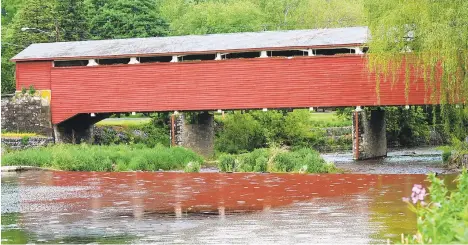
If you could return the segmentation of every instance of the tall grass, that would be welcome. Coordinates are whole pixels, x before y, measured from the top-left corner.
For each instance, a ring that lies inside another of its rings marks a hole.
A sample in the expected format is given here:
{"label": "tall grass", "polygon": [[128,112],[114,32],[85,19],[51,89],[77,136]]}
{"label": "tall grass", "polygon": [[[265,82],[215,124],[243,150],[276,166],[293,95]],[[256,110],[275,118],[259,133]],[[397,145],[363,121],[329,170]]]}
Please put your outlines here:
{"label": "tall grass", "polygon": [[[80,171],[125,171],[142,170],[147,171],[184,169],[191,161],[193,166],[198,166],[203,162],[203,158],[188,149],[177,147],[170,148],[161,146],[150,148],[143,145],[120,145],[100,146],[81,144],[83,145],[73,145],[61,144],[40,148],[33,148],[20,151],[15,151],[7,153],[2,156],[2,165],[23,165],[52,168],[61,170]],[[191,170],[194,171],[192,166]]]}
{"label": "tall grass", "polygon": [[309,173],[326,173],[337,172],[336,167],[332,164],[326,163],[317,151],[309,148],[301,148],[296,150],[288,151],[276,148],[269,149],[257,149],[249,153],[234,155],[225,154],[219,158],[218,165],[220,171],[225,172],[237,171],[238,172],[286,172]]}

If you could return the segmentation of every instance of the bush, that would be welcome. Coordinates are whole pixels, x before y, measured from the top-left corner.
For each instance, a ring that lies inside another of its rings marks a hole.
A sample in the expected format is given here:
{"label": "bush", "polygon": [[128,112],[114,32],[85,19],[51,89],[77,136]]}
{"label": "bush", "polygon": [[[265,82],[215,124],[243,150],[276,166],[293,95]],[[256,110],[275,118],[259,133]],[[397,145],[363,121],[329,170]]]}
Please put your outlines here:
{"label": "bush", "polygon": [[468,167],[468,142],[458,140],[455,136],[451,139],[452,145],[450,146],[446,146],[440,148],[443,150],[442,156],[445,167],[456,168],[460,169],[464,167]]}
{"label": "bush", "polygon": [[327,164],[317,151],[307,148],[302,148],[291,151],[287,151],[275,148],[270,149],[257,149],[250,153],[246,153],[238,155],[222,155],[219,159],[219,169],[223,172],[237,171],[242,172],[287,172],[310,173],[325,173],[336,172],[337,170],[333,164]]}
{"label": "bush", "polygon": [[[401,243],[428,244],[426,243],[439,244],[468,244],[468,234],[467,230],[468,220],[468,175],[465,168],[457,179],[457,189],[453,191],[449,192],[441,179],[437,178],[433,173],[427,177],[431,184],[429,188],[429,203],[422,201],[415,205],[409,204],[410,209],[417,213],[417,234],[413,236],[409,236]],[[414,191],[418,191],[417,187]]]}
{"label": "bush", "polygon": [[256,148],[262,147],[266,144],[265,138],[262,134],[262,128],[259,122],[257,121],[248,113],[242,114],[239,112],[234,112],[236,113],[226,115],[226,118],[223,122],[223,130],[217,136],[215,146],[216,150],[221,152],[232,153],[240,153],[254,150]]}
{"label": "bush", "polygon": [[388,142],[394,142],[402,146],[414,146],[418,145],[422,143],[427,143],[429,138],[430,130],[428,123],[429,119],[429,115],[424,111],[422,107],[414,106],[409,109],[405,109],[402,107],[386,107],[385,110],[386,115],[385,115],[387,131],[387,138]]}
{"label": "bush", "polygon": [[269,150],[267,149],[257,149],[253,151],[252,152],[239,155],[237,159],[237,165],[235,168],[236,171],[243,172],[266,172],[267,170],[267,164],[269,156]]}
{"label": "bush", "polygon": [[188,162],[184,169],[184,172],[199,172],[201,168],[201,164],[198,162]]}
{"label": "bush", "polygon": [[218,160],[218,167],[221,172],[233,172],[235,168],[236,163],[236,159],[233,155],[227,154],[223,154],[225,155],[221,155]]}
{"label": "bush", "polygon": [[188,149],[177,147],[169,148],[161,146],[150,148],[140,144],[132,145],[122,145],[100,146],[88,145],[84,144],[78,145],[67,145],[63,144],[40,148],[34,148],[7,153],[2,156],[2,165],[24,165],[42,167],[47,167],[64,170],[79,171],[119,171],[142,170],[149,171],[183,169],[186,168],[188,163],[192,162],[192,171],[196,171],[198,165],[203,162],[203,158]]}
{"label": "bush", "polygon": [[[236,112],[232,114],[226,114],[224,119],[217,119],[218,125],[221,125],[217,131],[215,145],[216,151],[234,154],[238,154],[252,151],[255,149],[267,147],[277,147],[282,145],[286,145],[294,147],[317,147],[326,143],[326,135],[325,130],[318,130],[314,128],[330,125],[348,125],[350,121],[336,118],[334,114],[329,114],[323,115],[319,113],[314,113],[322,116],[316,116],[308,110],[303,109],[299,109],[291,112],[273,110],[265,112],[261,111],[253,111],[245,113]],[[333,143],[337,144],[349,144],[349,141],[341,141]]]}
{"label": "bush", "polygon": [[28,136],[23,136],[21,139],[21,143],[24,147],[25,146],[29,143],[30,137]]}

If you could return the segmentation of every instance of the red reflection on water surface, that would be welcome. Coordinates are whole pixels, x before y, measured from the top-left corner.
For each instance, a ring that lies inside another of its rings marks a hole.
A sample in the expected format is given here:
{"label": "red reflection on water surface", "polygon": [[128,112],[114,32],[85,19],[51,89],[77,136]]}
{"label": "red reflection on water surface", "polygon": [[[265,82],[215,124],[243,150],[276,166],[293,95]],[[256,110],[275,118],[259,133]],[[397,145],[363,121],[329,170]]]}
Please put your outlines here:
{"label": "red reflection on water surface", "polygon": [[402,192],[407,193],[414,183],[424,183],[425,175],[412,175],[410,182],[406,175],[329,174],[261,174],[239,173],[228,174],[222,173],[124,172],[61,172],[44,172],[20,178],[20,185],[71,186],[89,187],[84,192],[91,195],[53,201],[73,204],[77,199],[84,200],[91,209],[117,206],[122,207],[137,208],[142,212],[173,213],[179,214],[183,212],[214,212],[222,214],[227,211],[251,211],[287,205],[297,202],[315,198],[354,195],[367,192],[372,188],[379,188],[386,187],[392,190],[385,195],[391,195],[390,199],[397,199],[401,200]]}

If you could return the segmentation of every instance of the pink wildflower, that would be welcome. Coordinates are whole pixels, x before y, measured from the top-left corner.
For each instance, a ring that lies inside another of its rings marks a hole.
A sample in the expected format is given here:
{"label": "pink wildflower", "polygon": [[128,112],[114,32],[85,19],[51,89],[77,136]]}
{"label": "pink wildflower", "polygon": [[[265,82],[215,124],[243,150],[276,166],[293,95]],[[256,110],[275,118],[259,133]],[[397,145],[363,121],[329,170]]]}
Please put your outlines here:
{"label": "pink wildflower", "polygon": [[426,194],[426,192],[425,188],[421,187],[423,186],[419,184],[415,184],[412,189],[412,193],[411,198],[413,202],[413,204],[416,204],[419,200],[422,201],[423,201]]}

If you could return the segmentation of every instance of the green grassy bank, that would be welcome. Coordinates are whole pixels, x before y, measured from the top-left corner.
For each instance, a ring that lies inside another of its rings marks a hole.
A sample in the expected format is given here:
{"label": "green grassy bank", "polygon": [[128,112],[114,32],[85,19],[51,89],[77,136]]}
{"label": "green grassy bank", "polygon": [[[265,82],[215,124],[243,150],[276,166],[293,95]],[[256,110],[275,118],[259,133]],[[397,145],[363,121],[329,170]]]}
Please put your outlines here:
{"label": "green grassy bank", "polygon": [[314,173],[331,173],[339,171],[334,164],[325,162],[318,152],[312,149],[305,148],[289,151],[277,148],[273,148],[269,149],[257,149],[249,153],[235,155],[227,154],[219,156],[218,166],[221,172],[277,172]]}
{"label": "green grassy bank", "polygon": [[197,172],[203,162],[203,158],[192,151],[179,147],[174,147],[170,148],[161,146],[157,146],[152,148],[139,144],[133,145],[111,145],[107,146],[87,145],[74,145],[63,144],[37,148],[32,148],[24,150],[5,153],[2,157],[2,166],[33,166],[74,171],[128,171],[141,170],[145,171],[170,170],[180,170],[193,171]]}
{"label": "green grassy bank", "polygon": [[[29,166],[74,171],[134,171],[183,170],[187,172],[199,172],[204,159],[193,151],[179,147],[165,147],[159,145],[151,148],[141,144],[129,145],[113,145],[103,146],[82,144],[78,145],[61,144],[51,146],[6,152],[2,157],[2,166]],[[218,159],[218,166],[221,172],[285,172],[308,173],[328,173],[338,171],[333,164],[326,163],[316,150],[305,148],[290,151],[277,148],[257,149],[252,152],[237,155],[223,154]]]}

